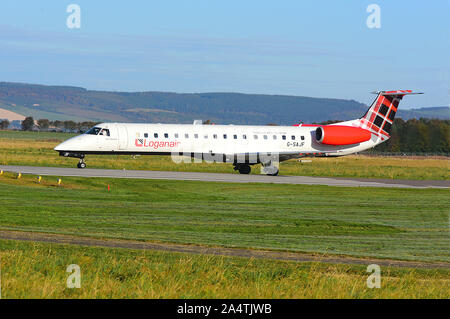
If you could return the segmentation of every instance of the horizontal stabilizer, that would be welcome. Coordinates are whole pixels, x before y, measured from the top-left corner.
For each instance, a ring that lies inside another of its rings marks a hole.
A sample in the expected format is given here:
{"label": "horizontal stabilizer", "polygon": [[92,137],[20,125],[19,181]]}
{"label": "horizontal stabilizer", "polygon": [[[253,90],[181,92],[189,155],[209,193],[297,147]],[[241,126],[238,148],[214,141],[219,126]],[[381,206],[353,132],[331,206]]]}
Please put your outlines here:
{"label": "horizontal stabilizer", "polygon": [[411,90],[396,90],[392,91],[374,91],[370,93],[376,94],[380,94],[384,96],[393,95],[402,95],[419,94],[425,94],[422,92],[414,92]]}

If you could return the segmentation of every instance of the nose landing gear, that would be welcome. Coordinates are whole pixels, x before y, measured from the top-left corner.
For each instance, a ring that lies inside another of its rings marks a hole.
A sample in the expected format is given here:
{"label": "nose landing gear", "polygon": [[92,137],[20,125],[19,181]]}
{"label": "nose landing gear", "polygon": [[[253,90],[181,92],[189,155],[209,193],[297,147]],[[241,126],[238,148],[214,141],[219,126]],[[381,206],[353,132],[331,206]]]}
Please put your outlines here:
{"label": "nose landing gear", "polygon": [[82,169],[86,168],[86,163],[84,162],[84,158],[81,158],[78,164],[77,163],[77,167],[80,169]]}
{"label": "nose landing gear", "polygon": [[83,153],[79,153],[64,151],[60,151],[59,155],[64,157],[79,158],[79,162],[77,165],[78,169],[82,169],[86,168],[86,163],[84,162],[85,154]]}

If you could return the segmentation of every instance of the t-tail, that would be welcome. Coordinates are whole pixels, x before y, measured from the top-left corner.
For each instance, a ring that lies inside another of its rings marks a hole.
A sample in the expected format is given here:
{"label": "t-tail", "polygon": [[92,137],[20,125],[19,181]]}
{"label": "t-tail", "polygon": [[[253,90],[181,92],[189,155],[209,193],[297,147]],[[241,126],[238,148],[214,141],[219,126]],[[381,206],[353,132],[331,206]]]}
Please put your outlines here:
{"label": "t-tail", "polygon": [[391,128],[401,100],[405,95],[418,94],[424,94],[421,92],[413,92],[410,90],[396,90],[394,91],[386,91],[372,92],[378,95],[363,117],[358,120],[359,126],[372,132],[380,137],[382,141],[389,139]]}

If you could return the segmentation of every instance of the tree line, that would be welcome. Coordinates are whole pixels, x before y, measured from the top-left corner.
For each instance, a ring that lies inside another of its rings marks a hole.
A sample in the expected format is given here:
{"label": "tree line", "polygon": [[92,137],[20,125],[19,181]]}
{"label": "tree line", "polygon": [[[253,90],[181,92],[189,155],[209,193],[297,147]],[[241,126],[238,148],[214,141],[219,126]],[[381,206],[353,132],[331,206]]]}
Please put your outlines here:
{"label": "tree line", "polygon": [[418,120],[416,119],[412,119],[405,121],[399,118],[395,119],[391,131],[391,137],[388,141],[377,146],[374,150],[378,152],[391,152],[420,153],[450,153],[450,120],[426,119],[422,118]]}
{"label": "tree line", "polygon": [[[87,121],[77,122],[70,120],[63,121],[57,120],[53,121],[46,119],[40,119],[36,121],[31,117],[26,117],[21,123],[21,131],[31,131],[35,130],[46,131],[54,131],[52,130],[60,131],[83,132],[96,125],[101,122]],[[7,120],[0,120],[0,129],[4,130],[9,128],[11,123]]]}

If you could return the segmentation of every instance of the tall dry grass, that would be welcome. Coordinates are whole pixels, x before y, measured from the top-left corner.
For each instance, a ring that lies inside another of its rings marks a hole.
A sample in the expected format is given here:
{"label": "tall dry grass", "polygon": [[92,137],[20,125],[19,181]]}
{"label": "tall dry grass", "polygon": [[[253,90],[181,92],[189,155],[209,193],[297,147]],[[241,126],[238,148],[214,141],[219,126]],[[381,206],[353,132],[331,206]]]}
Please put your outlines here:
{"label": "tall dry grass", "polygon": [[[300,263],[225,257],[156,252],[62,246],[62,245],[19,243],[0,241],[1,249],[0,253],[2,270],[2,288],[3,298],[450,298],[449,286],[449,271],[382,268],[381,289],[368,289],[366,283],[368,274],[365,267],[314,263]],[[81,267],[82,289],[70,289],[66,287],[67,276],[66,266],[75,263]]]}

